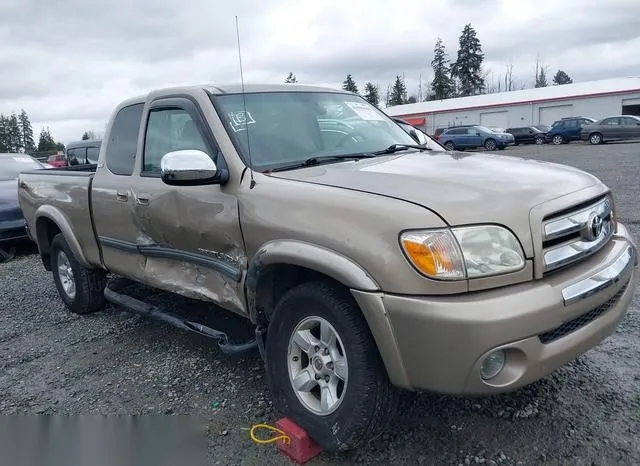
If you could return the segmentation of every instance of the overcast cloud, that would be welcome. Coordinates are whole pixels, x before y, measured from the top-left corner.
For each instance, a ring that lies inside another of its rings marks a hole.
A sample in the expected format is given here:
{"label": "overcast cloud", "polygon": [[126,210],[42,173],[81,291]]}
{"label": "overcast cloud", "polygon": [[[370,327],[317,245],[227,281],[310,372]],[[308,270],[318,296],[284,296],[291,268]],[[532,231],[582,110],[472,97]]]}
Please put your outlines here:
{"label": "overcast cloud", "polygon": [[112,108],[121,100],[161,86],[210,82],[226,83],[239,80],[234,15],[239,16],[245,82],[282,82],[290,70],[303,82],[339,87],[348,72],[353,75],[361,89],[367,80],[379,84],[382,93],[396,74],[405,73],[410,92],[415,92],[420,74],[426,86],[430,80],[432,52],[437,36],[442,37],[450,57],[455,59],[460,31],[469,21],[477,32],[485,54],[485,68],[493,73],[488,79],[499,79],[508,63],[513,63],[515,81],[532,83],[537,53],[549,67],[549,81],[559,67],[577,81],[638,75],[640,40],[640,0],[595,1],[511,0],[407,0],[395,2],[328,0],[322,2],[233,0],[150,0],[146,2],[78,0],[4,0],[0,1],[0,112],[7,113],[23,108],[30,114],[36,135],[43,126],[49,126],[55,139],[65,143],[79,138],[86,129],[102,134]]}

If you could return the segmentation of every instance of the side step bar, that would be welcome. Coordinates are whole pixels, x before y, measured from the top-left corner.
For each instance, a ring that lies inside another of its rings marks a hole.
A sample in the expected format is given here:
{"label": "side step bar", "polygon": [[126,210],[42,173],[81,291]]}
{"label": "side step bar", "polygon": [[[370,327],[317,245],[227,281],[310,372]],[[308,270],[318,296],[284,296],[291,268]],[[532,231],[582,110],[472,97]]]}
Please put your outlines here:
{"label": "side step bar", "polygon": [[218,346],[224,354],[233,356],[250,351],[258,347],[258,343],[255,339],[247,342],[235,344],[230,342],[227,334],[218,330],[208,327],[200,323],[188,320],[164,310],[161,307],[149,304],[127,295],[114,290],[107,286],[104,292],[106,300],[117,306],[122,307],[129,311],[136,313],[144,317],[164,322],[181,329],[199,334],[217,341]]}

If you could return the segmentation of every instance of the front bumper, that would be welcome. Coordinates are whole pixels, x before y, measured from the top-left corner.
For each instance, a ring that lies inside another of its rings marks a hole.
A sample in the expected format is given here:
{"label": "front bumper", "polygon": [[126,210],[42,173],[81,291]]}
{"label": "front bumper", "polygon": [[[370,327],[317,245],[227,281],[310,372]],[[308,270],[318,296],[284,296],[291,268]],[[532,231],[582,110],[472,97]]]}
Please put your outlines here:
{"label": "front bumper", "polygon": [[0,243],[7,241],[20,240],[28,238],[26,227],[25,219],[20,219],[18,220],[4,221],[0,221]]}
{"label": "front bumper", "polygon": [[[412,390],[426,390],[454,394],[489,394],[510,391],[538,380],[597,345],[614,332],[628,308],[636,288],[637,250],[623,225],[619,224],[618,233],[602,250],[580,264],[541,280],[485,291],[447,297],[399,296],[381,293],[353,292],[372,330],[391,380],[395,385]],[[484,381],[479,374],[484,357],[496,349],[503,349],[506,354],[505,366],[497,376]]]}

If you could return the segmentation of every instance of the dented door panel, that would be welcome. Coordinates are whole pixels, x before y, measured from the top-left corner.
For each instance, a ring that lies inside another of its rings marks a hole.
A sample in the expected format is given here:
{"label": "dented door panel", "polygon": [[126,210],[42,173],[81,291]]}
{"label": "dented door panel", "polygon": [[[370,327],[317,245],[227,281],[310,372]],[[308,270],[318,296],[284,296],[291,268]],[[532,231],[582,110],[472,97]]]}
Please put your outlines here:
{"label": "dented door panel", "polygon": [[[245,308],[241,283],[243,274],[246,269],[246,260],[238,216],[238,205],[236,196],[224,192],[220,186],[175,187],[166,185],[158,177],[139,177],[136,182],[133,194],[137,234],[137,246],[142,256],[137,273],[155,286],[196,298],[216,302],[226,309],[245,314]],[[137,202],[142,192],[147,202]]]}

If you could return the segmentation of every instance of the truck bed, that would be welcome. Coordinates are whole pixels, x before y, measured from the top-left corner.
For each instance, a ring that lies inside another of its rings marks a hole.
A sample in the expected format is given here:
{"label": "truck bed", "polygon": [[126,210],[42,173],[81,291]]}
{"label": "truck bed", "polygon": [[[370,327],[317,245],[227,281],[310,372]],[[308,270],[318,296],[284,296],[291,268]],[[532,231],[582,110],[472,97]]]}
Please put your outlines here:
{"label": "truck bed", "polygon": [[79,165],[70,167],[39,170],[31,170],[23,172],[19,175],[19,201],[30,235],[35,235],[37,222],[51,221],[61,228],[63,224],[68,228],[77,241],[88,262],[96,265],[101,263],[99,248],[96,238],[93,225],[93,214],[91,208],[91,188],[96,165]]}

